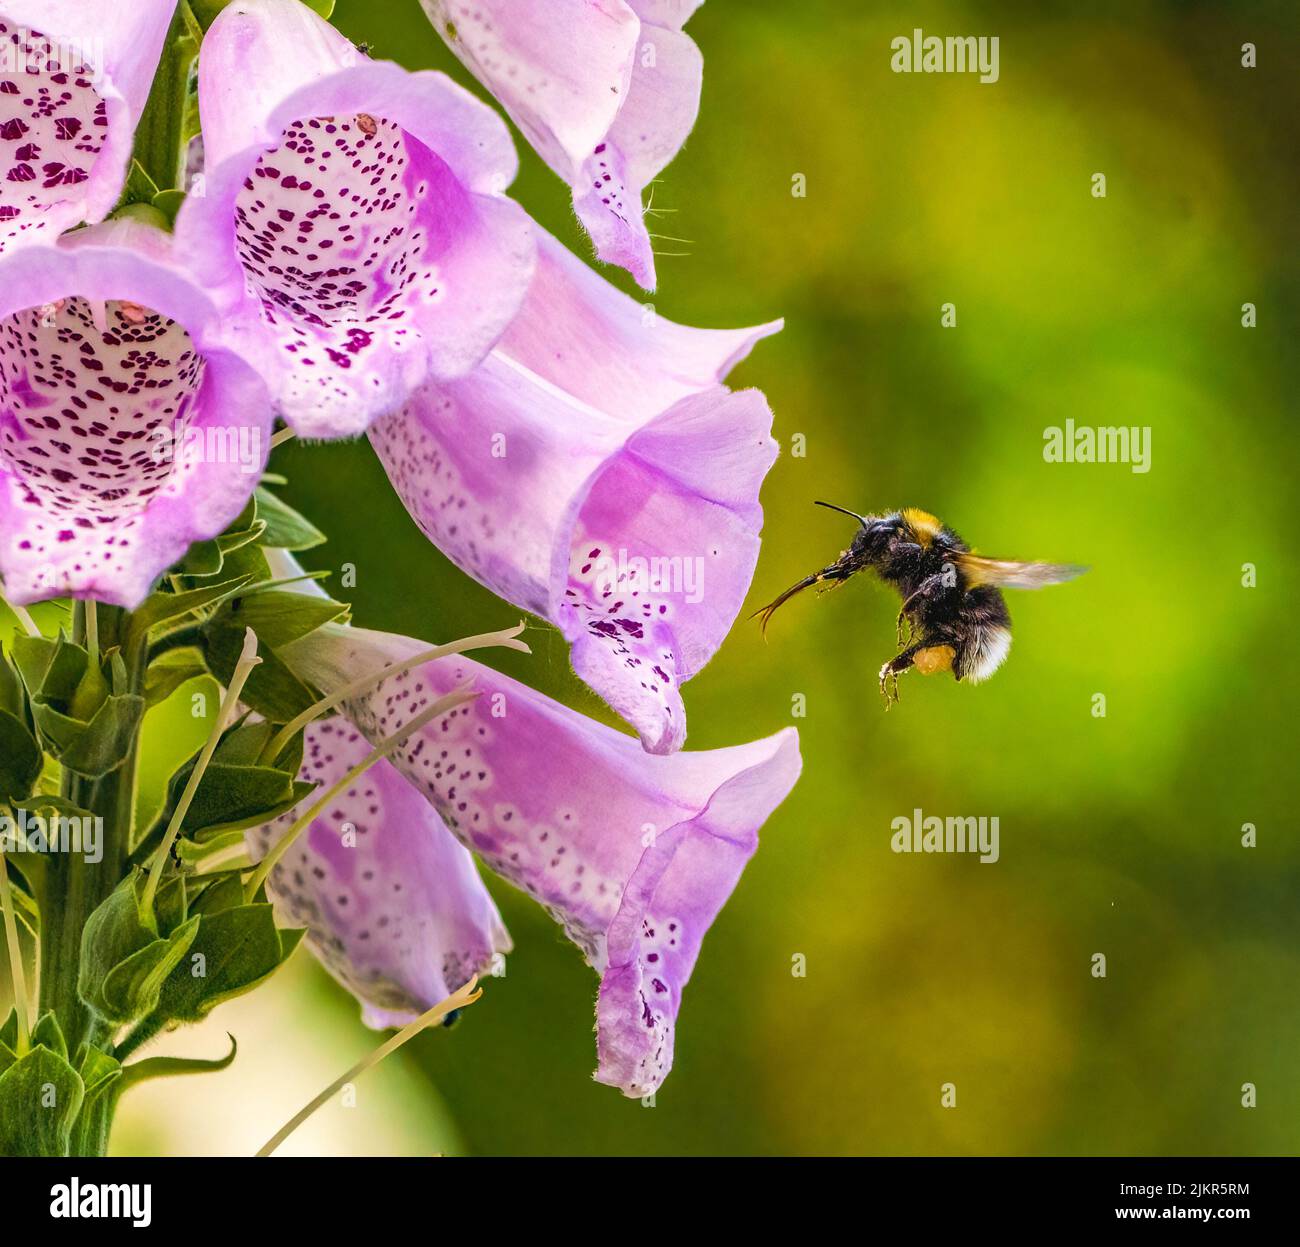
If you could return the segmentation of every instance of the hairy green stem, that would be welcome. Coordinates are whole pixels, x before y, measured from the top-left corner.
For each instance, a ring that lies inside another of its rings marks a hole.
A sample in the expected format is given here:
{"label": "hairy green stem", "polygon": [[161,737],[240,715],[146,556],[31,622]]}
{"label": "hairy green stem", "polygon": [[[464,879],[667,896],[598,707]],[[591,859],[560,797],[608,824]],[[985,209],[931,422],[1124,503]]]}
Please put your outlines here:
{"label": "hairy green stem", "polygon": [[[88,779],[65,771],[61,786],[62,797],[101,822],[102,860],[90,864],[83,854],[64,851],[49,853],[41,919],[39,1013],[54,1011],[71,1051],[75,1052],[82,1039],[100,1039],[91,1013],[80,1000],[77,990],[82,930],[88,917],[111,893],[125,872],[134,811],[138,739],[133,740],[121,765],[100,779]],[[126,633],[127,614],[115,607],[98,611],[99,641],[106,649],[120,644]],[[87,641],[87,610],[80,602],[74,610],[73,635],[77,642]],[[139,692],[143,683],[143,671],[126,656],[129,691]]]}

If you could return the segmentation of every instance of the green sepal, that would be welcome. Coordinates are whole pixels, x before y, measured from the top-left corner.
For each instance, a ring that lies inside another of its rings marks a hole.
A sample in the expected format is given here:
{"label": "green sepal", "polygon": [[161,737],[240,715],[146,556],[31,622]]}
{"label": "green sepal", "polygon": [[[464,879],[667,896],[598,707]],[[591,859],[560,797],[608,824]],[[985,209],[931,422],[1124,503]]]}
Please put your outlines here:
{"label": "green sepal", "polygon": [[29,796],[41,773],[44,763],[43,752],[37,739],[24,721],[8,710],[0,710],[0,801],[7,803],[21,801]]}
{"label": "green sepal", "polygon": [[14,639],[11,646],[14,664],[29,695],[34,696],[40,689],[46,674],[63,638],[61,634],[58,639],[43,637],[21,636]]}
{"label": "green sepal", "polygon": [[155,911],[141,907],[147,876],[136,868],[88,918],[82,936],[78,988],[79,998],[103,1020],[117,1026],[140,1020],[157,1008],[162,985],[179,963],[198,931],[198,918],[192,918],[169,929],[164,923],[184,914],[183,903],[177,915],[169,914],[164,904]]}
{"label": "green sepal", "polygon": [[207,667],[200,650],[194,646],[182,646],[163,653],[151,662],[146,672],[144,693],[147,706],[152,707],[162,703],[184,684],[191,680],[207,674]]}
{"label": "green sepal", "polygon": [[61,634],[57,639],[23,638],[14,647],[15,659],[31,695],[31,713],[42,743],[64,768],[86,778],[100,778],[123,763],[135,738],[145,707],[143,698],[126,691],[126,667],[116,648],[103,656],[109,672],[106,678],[102,664],[93,664],[87,651]]}
{"label": "green sepal", "polygon": [[17,1061],[17,1013],[12,1007],[0,1028],[0,1073]]}
{"label": "green sepal", "polygon": [[310,634],[328,623],[346,621],[350,609],[346,604],[327,598],[277,590],[269,590],[259,593],[251,594],[223,606],[209,622],[208,631],[215,633],[228,630],[242,639],[247,628],[252,628],[259,640],[262,653],[267,649],[277,650]]}
{"label": "green sepal", "polygon": [[124,207],[134,204],[152,204],[159,191],[156,183],[138,160],[132,158],[118,207]]}
{"label": "green sepal", "polygon": [[208,1059],[168,1057],[160,1056],[137,1061],[124,1068],[120,1090],[123,1094],[133,1086],[153,1078],[222,1071],[230,1066],[237,1054],[237,1042],[233,1034],[228,1034],[231,1046],[228,1054],[222,1058]]}
{"label": "green sepal", "polygon": [[248,860],[245,829],[238,828],[217,832],[212,832],[205,836],[202,842],[183,837],[176,842],[174,852],[183,869],[198,875],[206,875],[224,867],[236,870],[246,869],[252,863]]}
{"label": "green sepal", "polygon": [[226,530],[214,538],[192,544],[181,562],[173,569],[175,574],[192,579],[203,579],[222,573],[229,555],[261,539],[267,525],[257,517],[256,497],[250,499],[243,511]]}
{"label": "green sepal", "polygon": [[33,1047],[42,1045],[66,1059],[68,1055],[67,1044],[56,1016],[53,1012],[45,1012],[32,1030],[31,1043]]}
{"label": "green sepal", "polygon": [[211,608],[236,595],[251,583],[251,577],[245,575],[233,577],[217,584],[207,585],[178,593],[153,592],[132,615],[128,646],[136,645],[143,641],[150,629],[170,620],[189,615],[206,608]]}
{"label": "green sepal", "polygon": [[8,713],[19,719],[24,719],[27,711],[27,698],[25,689],[21,678],[5,652],[4,645],[0,642],[0,710]]}
{"label": "green sepal", "polygon": [[[195,20],[205,32],[231,0],[190,0],[190,6]],[[335,0],[301,0],[305,5],[324,19],[329,20],[335,8]]]}
{"label": "green sepal", "polygon": [[346,620],[349,606],[330,599],[268,589],[239,598],[223,606],[203,628],[209,668],[220,682],[229,683],[244,642],[245,629],[251,627],[259,639],[260,664],[253,670],[244,687],[242,700],[266,719],[285,724],[316,703],[319,696],[290,670],[274,651],[330,622]]}
{"label": "green sepal", "polygon": [[43,1046],[37,1046],[8,1066],[0,1076],[0,1156],[65,1157],[69,1155],[72,1129],[84,1098],[84,1085],[80,1076],[64,1056]]}
{"label": "green sepal", "polygon": [[207,893],[198,901],[199,930],[191,946],[187,965],[176,968],[164,984],[157,1014],[169,1021],[196,1022],[202,1020],[216,1005],[253,989],[272,974],[291,955],[303,936],[303,929],[277,929],[270,904],[241,904],[207,913],[204,906],[233,895],[233,888],[221,889],[210,901]]}
{"label": "green sepal", "polygon": [[75,1064],[84,1087],[84,1099],[71,1135],[71,1154],[77,1156],[98,1156],[104,1153],[111,1124],[112,1113],[123,1072],[121,1064],[110,1054],[84,1041],[78,1051]]}
{"label": "green sepal", "polygon": [[134,694],[108,696],[87,724],[46,705],[34,702],[33,711],[42,735],[64,769],[86,778],[99,779],[121,766],[135,741],[145,709],[145,698]]}
{"label": "green sepal", "polygon": [[165,190],[157,191],[151,201],[152,206],[167,220],[169,229],[174,228],[176,218],[186,197],[185,193],[178,189],[172,188]]}
{"label": "green sepal", "polygon": [[[200,844],[223,832],[258,826],[292,809],[316,786],[296,779],[296,764],[303,755],[287,756],[282,766],[260,766],[255,762],[271,724],[243,724],[228,731],[217,746],[181,822],[181,832]],[[143,844],[160,838],[172,816],[198,759],[197,753],[168,780],[168,794]]]}
{"label": "green sepal", "polygon": [[260,485],[255,492],[259,518],[265,521],[267,527],[259,539],[259,545],[296,552],[312,548],[326,541],[325,535],[308,520],[268,489]]}
{"label": "green sepal", "polygon": [[82,680],[89,662],[89,654],[84,648],[73,643],[62,632],[54,639],[27,637],[15,639],[13,646],[15,657],[33,702],[39,700],[47,704],[70,702]]}

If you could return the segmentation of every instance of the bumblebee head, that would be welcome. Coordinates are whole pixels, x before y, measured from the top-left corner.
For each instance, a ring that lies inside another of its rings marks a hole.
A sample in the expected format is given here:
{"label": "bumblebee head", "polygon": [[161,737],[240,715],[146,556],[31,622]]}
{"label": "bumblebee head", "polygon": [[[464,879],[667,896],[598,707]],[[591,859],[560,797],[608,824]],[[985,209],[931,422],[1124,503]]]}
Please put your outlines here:
{"label": "bumblebee head", "polygon": [[817,502],[822,506],[848,515],[857,520],[861,526],[849,548],[832,564],[796,583],[754,614],[761,619],[764,635],[772,614],[790,598],[815,585],[830,587],[869,567],[878,568],[885,564],[891,556],[894,540],[908,528],[902,515],[896,512],[882,516],[863,516],[828,502]]}
{"label": "bumblebee head", "polygon": [[863,516],[831,503],[818,501],[817,505],[841,512],[858,520],[860,526],[847,553],[858,568],[866,566],[878,566],[889,557],[894,540],[907,529],[905,521],[900,513],[894,512],[879,516]]}

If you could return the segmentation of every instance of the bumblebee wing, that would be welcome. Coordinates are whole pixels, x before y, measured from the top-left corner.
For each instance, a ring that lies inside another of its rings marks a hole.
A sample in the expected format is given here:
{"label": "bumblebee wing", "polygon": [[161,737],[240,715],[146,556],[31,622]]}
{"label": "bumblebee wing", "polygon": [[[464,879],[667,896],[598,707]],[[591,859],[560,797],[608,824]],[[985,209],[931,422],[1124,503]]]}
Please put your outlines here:
{"label": "bumblebee wing", "polygon": [[952,555],[953,560],[962,572],[968,586],[991,585],[999,588],[1036,589],[1052,584],[1062,583],[1074,579],[1088,570],[1086,566],[994,559],[967,552],[959,552]]}

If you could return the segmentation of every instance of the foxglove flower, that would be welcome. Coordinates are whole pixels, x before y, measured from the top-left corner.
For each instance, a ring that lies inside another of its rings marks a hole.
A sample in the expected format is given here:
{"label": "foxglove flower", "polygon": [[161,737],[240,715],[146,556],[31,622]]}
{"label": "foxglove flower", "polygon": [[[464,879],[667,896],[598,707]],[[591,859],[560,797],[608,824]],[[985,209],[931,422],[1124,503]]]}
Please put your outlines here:
{"label": "foxglove flower", "polygon": [[49,243],[31,243],[0,258],[0,566],[9,600],[24,603],[65,594],[136,607],[158,575],[183,555],[191,542],[211,538],[234,519],[252,494],[268,453],[272,419],[267,390],[254,370],[218,341],[221,313],[191,275],[173,261],[169,235],[142,220],[120,217]]}
{"label": "foxglove flower", "polygon": [[[308,944],[334,977],[361,1001],[366,1024],[378,1029],[406,1025],[476,975],[492,970],[496,956],[510,950],[509,936],[467,850],[450,835],[437,813],[386,759],[374,764],[300,835],[269,875],[268,892],[286,924],[306,927]],[[308,726],[299,778],[327,789],[370,753],[370,745],[345,719],[337,718]],[[309,795],[300,807],[246,834],[252,857],[259,860],[315,799]]]}
{"label": "foxglove flower", "polygon": [[[676,1017],[704,936],[757,846],[757,829],[792,789],[801,767],[795,730],[732,748],[659,757],[645,753],[634,741],[462,656],[451,656],[396,675],[342,706],[346,717],[374,744],[396,732],[439,697],[471,680],[480,696],[415,731],[391,756],[393,765],[430,801],[453,833],[492,869],[545,905],[601,976],[597,1008],[598,1080],[637,1098],[656,1090],[672,1066]],[[420,651],[422,642],[344,626],[329,625],[283,651],[289,664],[326,692]]]}
{"label": "foxglove flower", "polygon": [[112,209],[122,190],[137,124],[145,104],[175,4],[174,0],[140,0],[101,6],[82,0],[0,0],[0,241],[0,255],[31,240],[51,239],[79,222],[100,222]]}
{"label": "foxglove flower", "polygon": [[242,0],[226,7],[208,31],[200,54],[199,97],[203,120],[205,169],[202,193],[189,195],[178,220],[178,237],[195,267],[231,306],[242,306],[254,327],[238,343],[270,376],[280,412],[299,434],[318,437],[354,436],[430,376],[449,379],[469,372],[492,346],[519,307],[533,268],[531,224],[522,209],[500,194],[515,176],[516,156],[507,129],[494,112],[437,72],[410,73],[390,62],[373,62],[297,0]]}
{"label": "foxglove flower", "polygon": [[643,190],[674,157],[692,129],[698,112],[703,64],[698,48],[681,28],[702,0],[422,0],[425,10],[452,50],[498,99],[549,166],[572,187],[574,207],[603,260],[625,267],[645,289],[655,288],[654,254],[644,221],[641,198]]}
{"label": "foxglove flower", "polygon": [[719,381],[777,323],[735,331],[691,329],[658,318],[610,286],[552,239],[539,233],[538,268],[525,305],[496,350],[469,378],[422,388],[404,407],[373,425],[370,438],[397,491],[426,535],[462,568],[508,601],[548,619],[571,641],[574,670],[636,728],[648,750],[664,754],[680,747],[687,732],[679,684],[698,672],[722,643],[742,604],[756,564],[762,518],[758,490],[777,453],[768,404],[759,391],[729,392]]}

